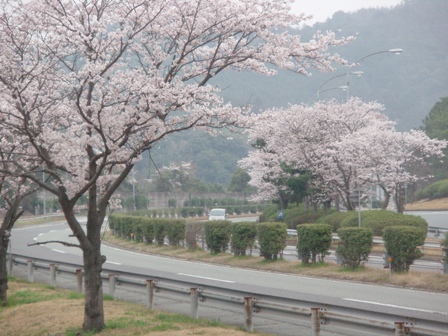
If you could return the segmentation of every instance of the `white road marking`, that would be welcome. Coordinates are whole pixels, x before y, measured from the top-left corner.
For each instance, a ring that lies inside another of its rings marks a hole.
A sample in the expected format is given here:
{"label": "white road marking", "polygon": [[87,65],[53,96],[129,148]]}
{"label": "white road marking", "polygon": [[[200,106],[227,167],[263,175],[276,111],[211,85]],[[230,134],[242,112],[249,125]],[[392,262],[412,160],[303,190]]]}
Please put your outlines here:
{"label": "white road marking", "polygon": [[231,281],[227,280],[213,278],[200,276],[193,275],[181,273],[176,273],[179,275],[193,277],[203,279],[217,281],[229,283],[236,283],[235,281]]}
{"label": "white road marking", "polygon": [[390,304],[386,304],[377,302],[360,300],[356,299],[347,298],[343,298],[343,300],[357,302],[362,303],[366,303],[376,305],[389,307],[393,308],[397,308],[415,311],[430,313],[435,313],[439,314],[446,315],[448,316],[448,314],[442,312],[427,310],[423,309],[413,308],[402,306],[394,305]]}
{"label": "white road marking", "polygon": [[66,252],[67,254],[67,252],[55,249],[52,249],[52,251],[65,254]]}
{"label": "white road marking", "polygon": [[108,263],[116,265],[123,265],[121,263],[109,261],[106,261],[106,263]]}

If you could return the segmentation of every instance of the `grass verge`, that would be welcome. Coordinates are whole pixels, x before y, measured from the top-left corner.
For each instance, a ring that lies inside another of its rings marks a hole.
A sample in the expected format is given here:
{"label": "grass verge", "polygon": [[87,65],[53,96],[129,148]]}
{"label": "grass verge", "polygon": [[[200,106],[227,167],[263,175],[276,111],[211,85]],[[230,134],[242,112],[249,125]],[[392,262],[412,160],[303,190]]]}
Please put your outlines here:
{"label": "grass verge", "polygon": [[[80,330],[83,321],[84,307],[83,295],[78,293],[49,287],[44,285],[22,281],[10,277],[8,295],[8,307],[0,308],[1,335],[19,335],[23,336],[54,335],[81,336],[94,335],[94,333],[85,333]],[[106,328],[101,332],[102,336],[139,335],[161,335],[165,336],[200,335],[207,335],[216,336],[225,334],[239,336],[245,335],[248,333],[234,327],[230,327],[217,322],[200,319],[196,320],[185,316],[168,313],[156,310],[151,311],[140,305],[113,300],[104,300],[104,309],[106,320]]]}

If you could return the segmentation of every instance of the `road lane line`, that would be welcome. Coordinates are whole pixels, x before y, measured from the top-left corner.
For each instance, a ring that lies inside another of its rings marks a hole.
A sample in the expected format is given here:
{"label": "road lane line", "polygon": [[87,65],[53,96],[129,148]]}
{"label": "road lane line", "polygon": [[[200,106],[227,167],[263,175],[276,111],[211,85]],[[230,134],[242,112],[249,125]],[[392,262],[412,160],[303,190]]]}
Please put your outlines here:
{"label": "road lane line", "polygon": [[67,252],[55,249],[51,249],[52,251],[65,254],[66,252],[67,254]]}
{"label": "road lane line", "polygon": [[106,261],[106,263],[108,263],[116,265],[123,265],[121,263],[109,261]]}
{"label": "road lane line", "polygon": [[226,280],[213,278],[200,276],[193,275],[182,273],[177,273],[178,275],[192,277],[203,279],[217,281],[229,283],[237,283],[234,281]]}
{"label": "road lane line", "polygon": [[430,313],[434,313],[438,314],[447,315],[448,317],[448,314],[446,313],[435,311],[427,310],[423,309],[413,308],[408,307],[382,303],[370,301],[361,300],[348,298],[343,298],[343,300],[355,302],[364,303],[375,305],[384,306],[393,308],[397,308],[415,311]]}

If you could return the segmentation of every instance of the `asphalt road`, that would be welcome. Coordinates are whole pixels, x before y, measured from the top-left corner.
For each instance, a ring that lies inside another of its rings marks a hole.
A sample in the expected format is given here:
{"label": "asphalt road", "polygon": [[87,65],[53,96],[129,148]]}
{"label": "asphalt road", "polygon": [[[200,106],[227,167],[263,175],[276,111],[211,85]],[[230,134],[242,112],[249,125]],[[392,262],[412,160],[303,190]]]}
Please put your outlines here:
{"label": "asphalt road", "polygon": [[[187,281],[219,285],[242,290],[249,288],[271,295],[279,295],[322,303],[356,307],[372,311],[383,311],[414,317],[423,317],[432,319],[436,321],[448,321],[448,294],[437,293],[392,287],[314,278],[213,265],[157,256],[140,254],[103,245],[102,252],[107,256],[106,268],[119,271],[139,272],[149,275],[162,274]],[[59,244],[52,244],[28,247],[28,243],[52,240],[61,240],[70,241],[70,232],[67,226],[61,223],[32,227],[13,229],[12,244],[12,253],[51,260],[77,263],[81,263],[81,251],[72,247],[66,247]]]}

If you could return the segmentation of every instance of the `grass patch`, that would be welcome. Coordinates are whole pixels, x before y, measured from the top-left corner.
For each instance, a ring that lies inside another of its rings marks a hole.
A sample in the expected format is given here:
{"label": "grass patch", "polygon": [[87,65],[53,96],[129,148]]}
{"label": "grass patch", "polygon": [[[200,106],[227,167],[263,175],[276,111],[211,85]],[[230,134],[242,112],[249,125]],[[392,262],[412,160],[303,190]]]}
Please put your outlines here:
{"label": "grass patch", "polygon": [[106,301],[113,301],[116,299],[111,295],[107,294],[103,294],[103,300]]}
{"label": "grass patch", "polygon": [[8,307],[11,307],[38,302],[51,300],[56,299],[61,297],[60,294],[52,289],[47,288],[47,286],[42,286],[34,289],[27,289],[16,291],[11,291],[8,296]]}
{"label": "grass patch", "polygon": [[[1,335],[55,335],[78,336],[91,336],[100,334],[93,332],[86,333],[81,329],[84,316],[84,297],[78,293],[66,290],[50,288],[39,284],[17,281],[10,277],[9,289],[10,297],[15,299],[16,305],[1,308]],[[181,331],[183,335],[204,335],[219,336],[225,334],[236,336],[248,335],[236,327],[226,326],[221,323],[200,319],[196,320],[186,316],[162,312],[156,310],[150,311],[142,305],[113,300],[104,302],[104,308],[106,328],[101,332],[101,336],[144,335],[160,332],[165,336],[178,336]]]}
{"label": "grass patch", "polygon": [[105,327],[108,329],[119,329],[123,330],[127,329],[131,327],[145,327],[149,325],[150,324],[146,321],[141,320],[126,316],[108,320]]}

